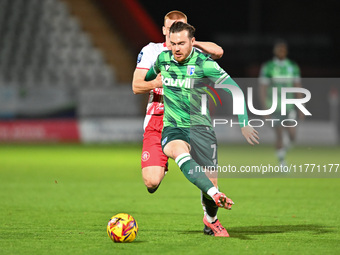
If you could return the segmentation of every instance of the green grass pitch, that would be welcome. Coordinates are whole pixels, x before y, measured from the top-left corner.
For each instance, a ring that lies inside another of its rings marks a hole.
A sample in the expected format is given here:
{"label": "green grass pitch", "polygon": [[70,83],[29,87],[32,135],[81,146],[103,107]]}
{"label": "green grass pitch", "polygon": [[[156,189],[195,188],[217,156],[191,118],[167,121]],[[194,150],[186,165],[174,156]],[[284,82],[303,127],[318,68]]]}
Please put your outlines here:
{"label": "green grass pitch", "polygon": [[[141,144],[126,144],[122,145],[93,145],[89,146],[75,145],[0,145],[0,254],[340,254],[339,226],[340,226],[339,210],[340,178],[224,178],[219,180],[219,188],[235,201],[232,211],[219,210],[219,218],[230,234],[231,238],[220,238],[203,235],[202,213],[199,190],[186,180],[174,162],[170,160],[170,170],[155,194],[148,194],[141,177],[140,168],[140,158]],[[222,163],[228,162],[235,165],[247,165],[263,163],[276,163],[272,146],[220,146],[219,159]],[[106,226],[110,217],[119,212],[129,213],[138,221],[139,231],[136,240],[131,243],[121,244],[113,243],[106,234]],[[340,147],[297,147],[288,154],[288,161],[299,164],[304,163],[315,163],[319,164],[340,163]]]}

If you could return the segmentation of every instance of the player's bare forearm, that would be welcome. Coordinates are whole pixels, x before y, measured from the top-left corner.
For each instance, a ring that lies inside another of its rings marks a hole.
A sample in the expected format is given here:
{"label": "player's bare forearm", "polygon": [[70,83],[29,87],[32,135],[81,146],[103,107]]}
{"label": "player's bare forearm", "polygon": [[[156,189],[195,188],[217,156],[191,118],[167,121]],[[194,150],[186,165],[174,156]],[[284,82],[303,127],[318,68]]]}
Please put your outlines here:
{"label": "player's bare forearm", "polygon": [[246,126],[241,128],[242,134],[245,138],[249,144],[254,145],[254,143],[259,144],[259,140],[258,131],[257,131],[252,127],[248,125]]}
{"label": "player's bare forearm", "polygon": [[150,91],[151,90],[156,88],[163,87],[161,86],[163,85],[158,83],[157,78],[155,80],[149,81],[139,80],[134,82],[133,85],[133,93],[136,94],[140,94],[149,93]]}
{"label": "player's bare forearm", "polygon": [[223,55],[224,51],[223,51],[222,47],[221,47],[216,44],[212,42],[209,42],[195,41],[193,46],[201,50],[205,53],[210,54],[212,59],[220,59]]}
{"label": "player's bare forearm", "polygon": [[156,78],[150,81],[145,81],[145,78],[148,70],[140,69],[136,69],[134,73],[132,84],[132,89],[134,94],[140,94],[149,93],[150,91],[151,90],[155,88],[162,87],[162,83],[160,74],[157,75]]}

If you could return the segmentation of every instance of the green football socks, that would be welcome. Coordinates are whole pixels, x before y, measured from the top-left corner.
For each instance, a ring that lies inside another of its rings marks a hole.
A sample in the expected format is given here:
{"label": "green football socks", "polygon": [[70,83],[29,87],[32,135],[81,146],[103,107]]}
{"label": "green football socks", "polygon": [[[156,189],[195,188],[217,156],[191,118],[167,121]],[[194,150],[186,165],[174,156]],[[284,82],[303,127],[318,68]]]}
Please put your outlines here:
{"label": "green football socks", "polygon": [[202,171],[202,167],[198,165],[196,161],[192,159],[189,153],[183,153],[176,158],[175,161],[180,168],[182,172],[188,180],[199,188],[202,192],[207,193],[212,197],[212,195],[216,194],[218,191],[214,186],[213,184],[206,175],[204,171]]}

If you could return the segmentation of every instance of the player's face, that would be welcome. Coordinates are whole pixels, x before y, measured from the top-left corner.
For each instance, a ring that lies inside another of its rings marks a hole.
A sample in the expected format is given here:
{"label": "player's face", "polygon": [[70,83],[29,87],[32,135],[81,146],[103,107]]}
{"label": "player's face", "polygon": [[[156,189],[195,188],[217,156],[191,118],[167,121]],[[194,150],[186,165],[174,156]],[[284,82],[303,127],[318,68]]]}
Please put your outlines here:
{"label": "player's face", "polygon": [[277,45],[276,45],[274,49],[274,53],[277,58],[281,60],[285,59],[287,57],[288,51],[287,46],[284,44],[279,44]]}
{"label": "player's face", "polygon": [[183,31],[170,34],[170,39],[171,49],[173,54],[176,61],[181,62],[185,60],[190,54],[192,50],[193,44],[195,40],[195,38],[191,38],[191,40],[188,36],[188,31],[184,30]]}

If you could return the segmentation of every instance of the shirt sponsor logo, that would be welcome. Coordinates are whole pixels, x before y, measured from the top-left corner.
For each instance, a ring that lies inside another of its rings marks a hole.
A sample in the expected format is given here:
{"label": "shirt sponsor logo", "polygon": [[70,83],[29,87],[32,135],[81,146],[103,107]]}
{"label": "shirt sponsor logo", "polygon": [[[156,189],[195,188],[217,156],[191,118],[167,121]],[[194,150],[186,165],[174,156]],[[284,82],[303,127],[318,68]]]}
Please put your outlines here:
{"label": "shirt sponsor logo", "polygon": [[190,64],[187,68],[187,74],[190,76],[194,74],[195,70],[195,66],[190,66]]}
{"label": "shirt sponsor logo", "polygon": [[141,51],[138,56],[137,61],[137,63],[140,63],[143,55],[143,52]]}
{"label": "shirt sponsor logo", "polygon": [[193,80],[188,78],[184,79],[180,79],[164,78],[162,75],[162,81],[163,85],[168,86],[178,87],[185,88],[192,88],[193,82]]}

